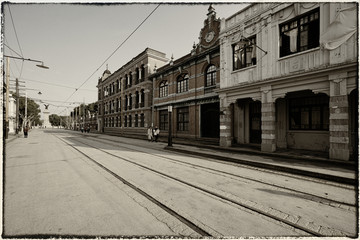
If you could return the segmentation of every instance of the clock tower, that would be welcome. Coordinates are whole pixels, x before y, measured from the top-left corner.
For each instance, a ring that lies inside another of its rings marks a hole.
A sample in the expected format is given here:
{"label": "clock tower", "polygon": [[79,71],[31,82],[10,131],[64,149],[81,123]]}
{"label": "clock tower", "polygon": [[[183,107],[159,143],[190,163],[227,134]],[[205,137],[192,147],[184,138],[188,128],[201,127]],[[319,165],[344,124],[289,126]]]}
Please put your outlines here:
{"label": "clock tower", "polygon": [[196,46],[194,46],[194,52],[199,53],[217,45],[219,45],[219,39],[220,26],[221,22],[220,18],[216,18],[216,14],[215,10],[212,6],[211,3],[208,9],[207,18],[204,22],[204,27],[201,29],[199,39],[199,44]]}

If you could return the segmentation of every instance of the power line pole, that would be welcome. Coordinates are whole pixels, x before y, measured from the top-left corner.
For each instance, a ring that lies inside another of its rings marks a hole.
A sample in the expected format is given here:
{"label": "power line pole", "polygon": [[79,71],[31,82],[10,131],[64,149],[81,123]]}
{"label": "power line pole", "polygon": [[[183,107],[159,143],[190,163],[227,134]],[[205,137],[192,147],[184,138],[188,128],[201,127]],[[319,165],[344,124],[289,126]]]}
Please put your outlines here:
{"label": "power line pole", "polygon": [[19,100],[20,102],[19,93],[19,82],[17,77],[16,80],[16,122],[15,127],[16,125],[16,131],[15,129],[16,134],[18,134],[18,130],[19,118]]}
{"label": "power line pole", "polygon": [[9,84],[10,72],[9,67],[9,58],[7,58],[7,64],[6,81],[6,114],[5,118],[6,128],[5,138],[7,139],[8,138],[9,126],[9,88],[10,88]]}

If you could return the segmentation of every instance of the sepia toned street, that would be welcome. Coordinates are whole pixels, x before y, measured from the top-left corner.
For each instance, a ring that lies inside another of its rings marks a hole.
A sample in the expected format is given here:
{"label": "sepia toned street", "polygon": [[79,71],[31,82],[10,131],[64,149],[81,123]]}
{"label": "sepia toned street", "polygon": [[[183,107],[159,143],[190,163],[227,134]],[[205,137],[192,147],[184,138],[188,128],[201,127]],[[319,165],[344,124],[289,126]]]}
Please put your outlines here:
{"label": "sepia toned street", "polygon": [[[196,238],[209,236],[218,238],[227,237],[262,237],[333,236],[351,237],[356,235],[356,189],[353,185],[331,182],[319,179],[257,168],[244,165],[165,150],[167,144],[163,142],[154,142],[88,133],[83,133],[53,128],[55,129],[33,129],[27,138],[15,138],[5,145],[6,156],[4,164],[4,236],[11,237],[38,236],[143,237],[187,237]],[[243,155],[244,159],[259,158],[259,156]],[[184,144],[179,148],[188,149]]]}

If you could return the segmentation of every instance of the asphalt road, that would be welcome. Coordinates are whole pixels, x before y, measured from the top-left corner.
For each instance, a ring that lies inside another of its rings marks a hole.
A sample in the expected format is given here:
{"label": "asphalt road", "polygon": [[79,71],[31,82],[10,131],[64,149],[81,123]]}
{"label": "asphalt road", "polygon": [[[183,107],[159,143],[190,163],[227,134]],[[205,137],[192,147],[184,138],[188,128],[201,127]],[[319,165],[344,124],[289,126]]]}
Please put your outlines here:
{"label": "asphalt road", "polygon": [[323,236],[355,236],[357,223],[356,208],[356,191],[352,187],[328,184],[246,167],[164,151],[164,143],[150,143],[146,141],[86,134],[62,130],[42,130],[36,129],[31,131],[28,138],[19,138],[6,145],[4,167],[4,209],[3,236],[20,237],[32,236],[111,237],[183,237],[198,238],[203,236],[220,237],[274,237]]}

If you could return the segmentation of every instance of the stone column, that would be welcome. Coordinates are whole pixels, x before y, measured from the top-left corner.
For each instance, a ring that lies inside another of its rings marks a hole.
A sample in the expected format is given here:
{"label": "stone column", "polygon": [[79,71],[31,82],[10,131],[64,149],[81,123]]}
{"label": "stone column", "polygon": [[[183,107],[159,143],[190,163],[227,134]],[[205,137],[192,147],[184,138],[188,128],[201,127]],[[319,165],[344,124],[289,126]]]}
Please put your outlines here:
{"label": "stone column", "polygon": [[228,102],[226,98],[227,97],[220,97],[220,146],[225,147],[231,147],[232,143],[233,136],[232,132],[233,132],[232,120],[233,112],[233,104]]}
{"label": "stone column", "polygon": [[274,101],[272,97],[272,93],[271,86],[267,86],[269,87],[265,87],[261,88],[261,93],[262,97],[261,102],[262,100],[261,111],[261,126],[262,134],[261,151],[266,152],[272,152],[276,151],[276,121],[275,123],[276,116],[275,105]]}
{"label": "stone column", "polygon": [[330,95],[329,106],[330,118],[329,116],[330,124],[329,128],[330,138],[329,140],[330,144],[329,157],[332,159],[349,160],[350,153],[349,144],[349,110],[347,90],[347,74],[345,73],[343,74],[333,75],[329,76],[330,84]]}

